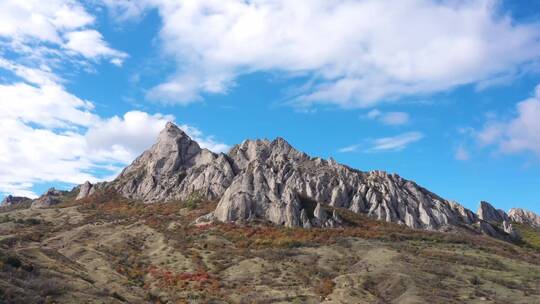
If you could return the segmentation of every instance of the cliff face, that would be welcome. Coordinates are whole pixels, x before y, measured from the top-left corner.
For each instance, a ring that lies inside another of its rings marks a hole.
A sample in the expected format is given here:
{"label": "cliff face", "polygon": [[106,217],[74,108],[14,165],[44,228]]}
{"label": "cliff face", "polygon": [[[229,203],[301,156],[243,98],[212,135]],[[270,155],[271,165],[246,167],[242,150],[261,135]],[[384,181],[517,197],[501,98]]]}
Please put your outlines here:
{"label": "cliff face", "polygon": [[[263,219],[279,225],[309,227],[333,227],[343,225],[343,220],[335,213],[327,213],[324,209],[343,208],[384,221],[402,224],[413,228],[435,230],[450,226],[467,226],[498,238],[507,238],[512,232],[510,228],[502,230],[495,227],[499,222],[504,228],[508,226],[509,216],[485,202],[481,203],[478,215],[455,202],[446,200],[412,182],[397,175],[381,171],[363,172],[337,163],[333,160],[314,158],[294,148],[281,137],[274,140],[248,140],[232,148],[228,154],[216,154],[201,147],[174,124],[168,123],[164,130],[160,133],[156,144],[140,156],[112,182],[100,185],[100,188],[113,188],[125,197],[149,202],[184,200],[194,193],[207,199],[219,201],[216,211],[204,219],[215,218],[220,221],[229,222]],[[80,185],[79,199],[91,194],[94,190],[91,184]]]}

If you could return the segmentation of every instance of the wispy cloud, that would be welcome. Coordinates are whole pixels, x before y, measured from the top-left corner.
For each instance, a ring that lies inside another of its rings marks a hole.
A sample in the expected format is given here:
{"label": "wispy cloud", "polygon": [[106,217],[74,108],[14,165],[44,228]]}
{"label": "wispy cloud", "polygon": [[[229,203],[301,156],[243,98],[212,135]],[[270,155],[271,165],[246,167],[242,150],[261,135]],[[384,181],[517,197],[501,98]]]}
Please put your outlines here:
{"label": "wispy cloud", "polygon": [[455,159],[462,161],[466,161],[470,159],[470,154],[468,150],[464,147],[463,146],[459,146],[456,150],[454,155]]}
{"label": "wispy cloud", "polygon": [[[371,140],[366,141],[366,144],[363,145],[359,144],[355,144],[341,148],[337,151],[341,153],[363,152],[368,153],[390,151],[399,151],[405,149],[409,145],[422,139],[425,136],[419,132],[407,132],[395,136],[379,138]],[[362,147],[369,147],[363,150]]]}
{"label": "wispy cloud", "polygon": [[368,151],[372,152],[383,151],[399,151],[404,149],[410,144],[420,140],[425,136],[419,132],[408,132],[396,136],[380,138],[374,140],[373,145]]}
{"label": "wispy cloud", "polygon": [[360,144],[357,144],[353,145],[345,147],[339,149],[338,152],[343,153],[357,152],[360,148],[361,146]]}
{"label": "wispy cloud", "polygon": [[403,125],[408,123],[410,119],[409,113],[403,112],[382,112],[377,109],[373,109],[366,114],[366,118],[376,120],[386,125]]}

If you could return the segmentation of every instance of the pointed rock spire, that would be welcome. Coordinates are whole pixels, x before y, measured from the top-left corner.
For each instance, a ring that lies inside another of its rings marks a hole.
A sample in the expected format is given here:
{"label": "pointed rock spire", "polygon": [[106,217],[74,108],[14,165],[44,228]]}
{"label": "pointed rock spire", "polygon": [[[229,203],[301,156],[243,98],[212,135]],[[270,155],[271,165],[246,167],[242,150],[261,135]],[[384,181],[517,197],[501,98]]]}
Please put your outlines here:
{"label": "pointed rock spire", "polygon": [[485,201],[481,201],[480,204],[478,211],[478,217],[481,219],[485,221],[492,222],[501,223],[509,220],[508,216],[504,211],[499,209],[495,209],[491,204]]}

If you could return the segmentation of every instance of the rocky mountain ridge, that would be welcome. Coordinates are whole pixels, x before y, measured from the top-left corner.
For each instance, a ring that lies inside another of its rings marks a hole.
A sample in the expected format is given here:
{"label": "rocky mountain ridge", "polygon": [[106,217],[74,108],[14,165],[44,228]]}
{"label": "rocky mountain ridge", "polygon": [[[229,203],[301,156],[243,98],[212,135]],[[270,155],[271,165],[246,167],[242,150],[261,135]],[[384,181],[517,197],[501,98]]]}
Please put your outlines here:
{"label": "rocky mountain ridge", "polygon": [[[415,229],[440,230],[456,227],[475,230],[494,237],[506,240],[520,238],[510,222],[540,226],[540,217],[531,212],[515,209],[508,214],[482,201],[477,214],[455,202],[444,199],[411,181],[402,178],[398,175],[379,171],[363,172],[338,163],[332,159],[328,160],[310,156],[297,150],[281,137],[274,140],[247,140],[233,147],[228,154],[217,154],[202,148],[185,133],[172,123],[167,123],[154,145],[140,156],[113,181],[94,185],[88,182],[77,187],[77,199],[82,199],[101,189],[112,189],[127,198],[143,201],[148,203],[185,200],[194,194],[209,200],[219,200],[216,210],[202,219],[203,221],[218,220],[224,222],[243,222],[257,219],[291,227],[334,227],[346,224],[333,209],[340,208],[380,220],[402,224]],[[52,189],[31,204],[36,208],[51,206],[58,202],[59,191]]]}

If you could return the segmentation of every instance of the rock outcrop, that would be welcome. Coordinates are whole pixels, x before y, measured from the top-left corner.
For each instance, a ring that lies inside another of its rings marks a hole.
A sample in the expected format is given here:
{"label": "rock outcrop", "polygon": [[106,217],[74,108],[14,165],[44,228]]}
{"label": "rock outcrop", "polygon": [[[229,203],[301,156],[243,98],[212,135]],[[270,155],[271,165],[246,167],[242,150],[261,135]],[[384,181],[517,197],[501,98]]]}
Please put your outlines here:
{"label": "rock outcrop", "polygon": [[86,182],[79,186],[79,192],[76,198],[76,200],[79,200],[87,197],[91,195],[95,192],[96,189],[93,184],[88,181],[86,181]]}
{"label": "rock outcrop", "polygon": [[[357,213],[364,213],[376,219],[403,224],[413,228],[437,229],[444,225],[457,224],[468,224],[478,221],[475,214],[456,203],[447,201],[419,186],[394,174],[388,174],[382,171],[362,172],[337,163],[331,159],[327,161],[319,158],[313,158],[295,149],[283,139],[279,138],[273,141],[263,140],[249,140],[233,148],[229,154],[235,170],[236,175],[221,199],[215,212],[216,218],[221,221],[243,221],[255,218],[264,218],[276,224],[291,226],[324,226],[324,215],[311,211],[308,205],[313,202],[333,207],[346,208]],[[309,225],[305,220],[306,216],[310,221]]]}
{"label": "rock outcrop", "polygon": [[58,204],[62,202],[62,198],[65,194],[67,192],[57,190],[54,188],[50,188],[47,192],[38,198],[33,201],[31,205],[31,208],[47,208]]}
{"label": "rock outcrop", "polygon": [[9,195],[5,197],[0,204],[0,206],[14,206],[29,202],[32,200],[30,198],[17,196],[16,196]]}
{"label": "rock outcrop", "polygon": [[509,215],[510,219],[515,222],[523,224],[526,224],[531,226],[540,228],[540,216],[536,214],[533,212],[527,210],[516,208],[510,210]]}
{"label": "rock outcrop", "polygon": [[[199,219],[195,224],[204,224],[216,220],[227,222],[248,221],[259,219],[291,227],[338,227],[346,224],[334,209],[342,208],[380,220],[402,224],[412,228],[435,230],[445,227],[465,226],[495,237],[505,238],[516,233],[507,214],[482,201],[478,215],[455,202],[446,200],[412,182],[397,175],[379,171],[364,172],[339,164],[332,159],[328,160],[310,156],[294,148],[281,137],[274,140],[248,140],[236,146],[227,154],[217,154],[202,148],[174,124],[168,123],[153,146],[141,155],[112,182],[93,185],[88,182],[80,186],[78,199],[88,196],[97,189],[113,189],[125,197],[149,203],[156,202],[184,200],[195,194],[206,199],[219,200],[217,207],[213,213]],[[530,215],[515,211],[515,217],[523,221],[534,221]],[[39,205],[51,205],[50,201]],[[50,198],[39,198],[43,201]]]}
{"label": "rock outcrop", "polygon": [[478,217],[483,220],[486,221],[490,222],[501,223],[505,221],[509,221],[509,218],[505,211],[499,209],[495,209],[490,203],[483,201],[481,201],[480,204],[478,211]]}
{"label": "rock outcrop", "polygon": [[197,193],[208,199],[216,199],[222,196],[234,177],[233,169],[226,155],[222,154],[216,154],[206,149],[201,149],[199,145],[175,125],[171,123],[167,123],[166,127],[159,135],[157,143],[139,157],[129,166],[125,168],[117,179],[112,182],[110,186],[126,197],[147,202],[179,200],[185,199],[193,193]]}

